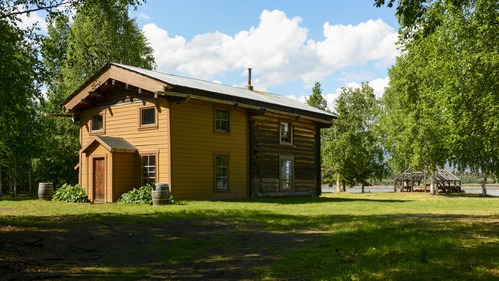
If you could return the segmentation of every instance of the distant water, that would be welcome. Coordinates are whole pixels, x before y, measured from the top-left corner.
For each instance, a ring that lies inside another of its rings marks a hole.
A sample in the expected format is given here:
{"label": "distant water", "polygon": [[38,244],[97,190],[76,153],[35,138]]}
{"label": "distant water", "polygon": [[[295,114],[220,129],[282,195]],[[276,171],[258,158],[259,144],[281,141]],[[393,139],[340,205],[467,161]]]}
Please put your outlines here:
{"label": "distant water", "polygon": [[[377,185],[375,186],[365,187],[364,190],[366,193],[373,192],[394,192],[393,186],[381,185]],[[482,190],[479,186],[463,186],[462,189],[465,193],[472,194],[481,194]],[[487,187],[487,195],[495,196],[499,196],[499,187],[495,186]],[[336,193],[336,186],[330,187],[326,185],[322,185],[322,193]],[[350,193],[361,193],[361,186],[356,186],[351,188],[347,187],[346,191]]]}

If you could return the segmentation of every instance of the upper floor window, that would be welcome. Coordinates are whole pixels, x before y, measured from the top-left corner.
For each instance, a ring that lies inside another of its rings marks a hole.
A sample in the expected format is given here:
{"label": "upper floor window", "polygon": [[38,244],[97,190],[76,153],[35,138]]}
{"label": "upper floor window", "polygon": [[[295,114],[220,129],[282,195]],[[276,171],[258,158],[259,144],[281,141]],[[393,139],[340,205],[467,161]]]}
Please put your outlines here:
{"label": "upper floor window", "polygon": [[157,124],[156,115],[156,111],[155,107],[148,107],[144,108],[140,108],[140,127],[155,127]]}
{"label": "upper floor window", "polygon": [[279,131],[279,133],[280,143],[291,144],[293,143],[293,130],[292,123],[290,122],[280,122]]}
{"label": "upper floor window", "polygon": [[98,115],[93,115],[91,118],[91,125],[90,123],[91,132],[100,132],[104,130],[104,121],[103,114],[96,114]]}
{"label": "upper floor window", "polygon": [[229,110],[219,109],[215,109],[214,112],[214,131],[220,133],[226,133],[230,132],[229,114]]}

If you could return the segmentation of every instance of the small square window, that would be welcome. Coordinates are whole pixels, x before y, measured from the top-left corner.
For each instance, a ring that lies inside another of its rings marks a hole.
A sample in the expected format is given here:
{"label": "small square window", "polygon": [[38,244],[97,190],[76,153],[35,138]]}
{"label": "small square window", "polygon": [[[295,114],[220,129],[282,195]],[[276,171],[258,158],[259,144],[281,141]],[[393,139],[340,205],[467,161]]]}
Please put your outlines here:
{"label": "small square window", "polygon": [[140,125],[143,126],[152,126],[156,124],[156,112],[155,108],[141,108],[140,117]]}
{"label": "small square window", "polygon": [[103,119],[103,115],[101,114],[97,115],[95,115],[91,117],[91,131],[93,132],[98,131],[102,131],[104,127]]}
{"label": "small square window", "polygon": [[284,143],[291,144],[293,143],[293,132],[292,123],[288,122],[280,122],[279,135],[280,139],[280,143]]}
{"label": "small square window", "polygon": [[229,127],[229,110],[215,109],[214,115],[214,122],[215,120],[214,128],[215,132],[228,133],[230,128]]}

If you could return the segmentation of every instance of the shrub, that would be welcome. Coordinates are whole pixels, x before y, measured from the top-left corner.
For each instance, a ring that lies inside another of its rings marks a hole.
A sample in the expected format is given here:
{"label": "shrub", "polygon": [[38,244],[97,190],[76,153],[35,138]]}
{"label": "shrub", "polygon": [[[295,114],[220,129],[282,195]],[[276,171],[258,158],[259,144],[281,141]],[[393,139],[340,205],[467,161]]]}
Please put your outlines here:
{"label": "shrub", "polygon": [[85,190],[79,185],[78,184],[74,185],[64,184],[64,185],[57,189],[54,194],[52,200],[53,201],[71,202],[74,203],[82,203],[87,201],[87,196]]}
{"label": "shrub", "polygon": [[120,199],[116,203],[123,204],[151,204],[152,202],[152,186],[148,184],[144,186],[143,186],[138,189],[135,188],[121,195]]}

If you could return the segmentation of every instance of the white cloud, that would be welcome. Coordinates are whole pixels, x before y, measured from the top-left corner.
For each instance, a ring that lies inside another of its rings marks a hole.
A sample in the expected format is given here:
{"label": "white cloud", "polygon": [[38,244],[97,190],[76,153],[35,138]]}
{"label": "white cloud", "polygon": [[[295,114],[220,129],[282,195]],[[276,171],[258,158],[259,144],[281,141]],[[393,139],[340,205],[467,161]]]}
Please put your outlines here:
{"label": "white cloud", "polygon": [[182,36],[171,37],[167,31],[152,23],[144,25],[143,30],[155,52],[156,62],[160,71],[181,73],[193,77],[210,80],[217,76],[221,76],[231,71],[241,71],[241,75],[245,77],[247,66],[254,69],[254,85],[256,89],[263,90],[270,86],[301,80],[306,84],[321,80],[337,70],[349,67],[357,67],[372,62],[382,65],[392,64],[398,52],[395,45],[397,32],[380,19],[363,22],[356,25],[334,25],[326,22],[323,27],[324,41],[316,41],[308,38],[309,30],[301,25],[302,19],[298,17],[289,18],[280,10],[269,11],[265,10],[261,13],[259,25],[248,30],[243,30],[232,36],[218,32],[201,34],[188,41]]}
{"label": "white cloud", "polygon": [[26,13],[19,15],[20,22],[19,26],[24,29],[30,28],[34,25],[36,25],[41,31],[46,32],[47,30],[47,24],[45,18],[41,17],[38,12],[32,12],[28,17]]}
{"label": "white cloud", "polygon": [[[385,77],[387,78],[380,78],[374,79],[368,82],[370,87],[372,87],[375,95],[378,99],[382,97],[385,89],[388,85],[389,81],[389,77]],[[340,94],[341,88],[339,88],[334,91],[334,92],[324,95],[325,100],[326,99],[328,106],[329,109],[332,110],[334,109],[336,105],[336,101]],[[348,82],[350,83],[346,83],[345,88],[361,88],[361,83],[355,82]]]}
{"label": "white cloud", "polygon": [[145,20],[149,20],[151,19],[150,16],[144,13],[141,13],[137,16],[140,18]]}
{"label": "white cloud", "polygon": [[383,95],[385,88],[388,87],[389,79],[389,77],[385,77],[387,78],[381,78],[375,79],[369,82],[369,84],[374,90],[374,94],[375,94],[377,98],[381,98]]}
{"label": "white cloud", "polygon": [[324,25],[324,32],[325,40],[317,43],[317,48],[318,52],[324,59],[324,63],[333,68],[338,68],[362,65],[371,60],[377,61],[388,64],[394,61],[397,52],[395,44],[397,38],[397,34],[394,29],[380,19],[376,20],[370,20],[354,25],[331,25],[328,21]]}

